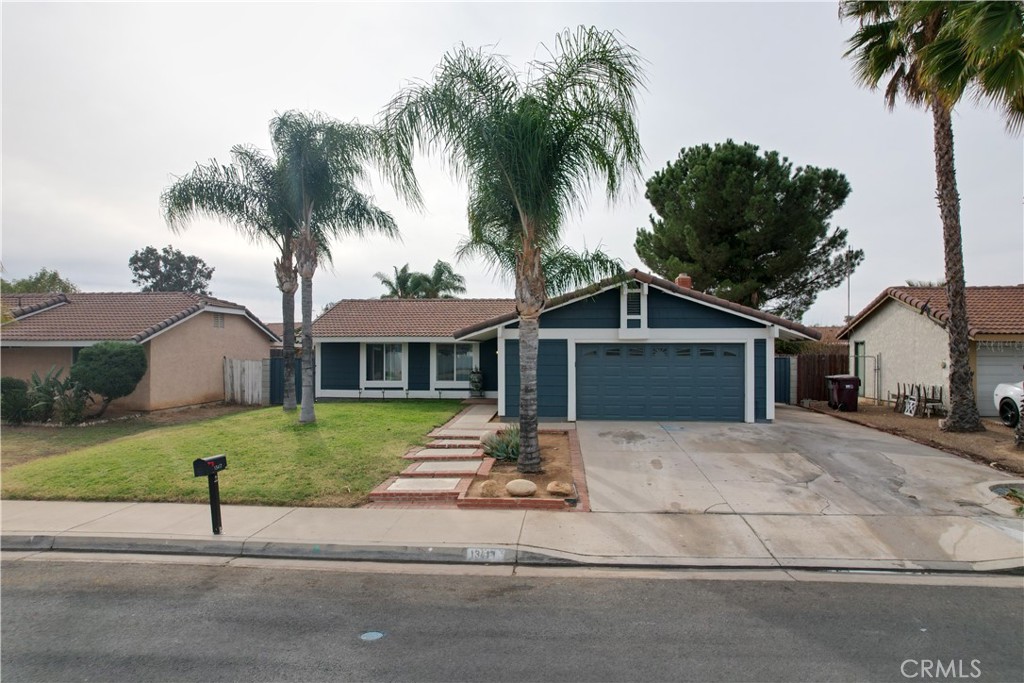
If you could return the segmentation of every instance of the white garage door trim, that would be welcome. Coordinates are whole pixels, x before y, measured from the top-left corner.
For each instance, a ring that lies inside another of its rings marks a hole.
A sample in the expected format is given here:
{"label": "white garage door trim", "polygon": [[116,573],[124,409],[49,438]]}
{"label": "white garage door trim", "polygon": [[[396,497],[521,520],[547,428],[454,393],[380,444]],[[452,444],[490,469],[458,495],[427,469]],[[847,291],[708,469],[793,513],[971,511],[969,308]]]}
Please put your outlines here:
{"label": "white garage door trim", "polygon": [[976,399],[978,410],[982,416],[993,417],[999,415],[993,400],[993,391],[998,384],[1008,382],[1018,382],[1024,379],[1024,342],[987,342],[982,341],[978,343],[976,358],[976,383],[977,391]]}

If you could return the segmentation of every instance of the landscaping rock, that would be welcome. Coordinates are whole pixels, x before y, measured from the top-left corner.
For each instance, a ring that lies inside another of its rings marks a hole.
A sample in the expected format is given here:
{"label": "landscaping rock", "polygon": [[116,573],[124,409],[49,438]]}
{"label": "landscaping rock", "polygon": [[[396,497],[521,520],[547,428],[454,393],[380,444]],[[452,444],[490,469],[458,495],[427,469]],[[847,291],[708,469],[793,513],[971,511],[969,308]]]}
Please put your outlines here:
{"label": "landscaping rock", "polygon": [[526,497],[533,496],[537,489],[536,484],[528,480],[522,479],[517,479],[509,482],[504,486],[509,495],[515,497]]}
{"label": "landscaping rock", "polygon": [[481,485],[480,493],[481,497],[491,498],[500,497],[503,493],[501,484],[496,481],[488,480]]}
{"label": "landscaping rock", "polygon": [[548,484],[546,488],[547,492],[553,495],[564,496],[569,496],[573,494],[573,490],[571,484],[557,481],[555,481]]}

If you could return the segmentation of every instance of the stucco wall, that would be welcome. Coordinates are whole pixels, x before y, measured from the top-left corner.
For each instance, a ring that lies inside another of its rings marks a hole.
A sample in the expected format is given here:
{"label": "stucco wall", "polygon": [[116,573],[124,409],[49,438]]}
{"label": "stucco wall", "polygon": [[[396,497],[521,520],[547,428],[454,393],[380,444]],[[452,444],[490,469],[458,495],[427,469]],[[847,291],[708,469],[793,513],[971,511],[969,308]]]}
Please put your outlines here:
{"label": "stucco wall", "polygon": [[890,299],[853,330],[850,336],[850,372],[854,373],[856,342],[865,342],[863,354],[874,357],[881,353],[880,391],[876,392],[874,360],[863,361],[864,395],[869,398],[879,396],[884,400],[889,392],[896,392],[898,383],[909,383],[944,387],[943,398],[948,404],[948,341],[946,331],[927,317],[899,302]]}
{"label": "stucco wall", "polygon": [[223,328],[214,327],[214,313],[204,312],[156,337],[146,344],[149,349],[149,409],[154,410],[223,400],[223,358],[258,360],[269,357],[270,339],[242,316],[225,314]]}
{"label": "stucco wall", "polygon": [[0,374],[28,381],[34,371],[42,377],[54,366],[59,369],[64,368],[61,377],[67,377],[72,363],[73,351],[71,347],[23,347],[19,348],[5,348],[0,351]]}

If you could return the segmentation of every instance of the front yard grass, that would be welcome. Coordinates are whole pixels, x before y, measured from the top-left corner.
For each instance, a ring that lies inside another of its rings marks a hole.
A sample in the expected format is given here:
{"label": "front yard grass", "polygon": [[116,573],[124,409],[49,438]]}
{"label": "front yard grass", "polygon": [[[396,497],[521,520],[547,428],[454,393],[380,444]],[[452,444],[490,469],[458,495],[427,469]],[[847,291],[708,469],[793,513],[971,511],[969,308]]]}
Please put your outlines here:
{"label": "front yard grass", "polygon": [[[229,468],[220,475],[221,499],[227,504],[322,506],[350,507],[363,503],[372,488],[405,467],[401,456],[413,445],[424,443],[427,432],[445,422],[460,409],[457,401],[326,402],[317,405],[317,422],[313,425],[297,425],[297,413],[286,414],[277,406],[198,422],[150,429],[140,433],[128,423],[120,434],[112,424],[102,436],[109,440],[11,467],[4,472],[1,492],[4,499],[177,502],[206,502],[208,495],[206,478],[193,478],[191,462],[197,457],[226,453]],[[53,434],[24,438],[16,428],[3,428],[4,459],[19,457],[18,449],[47,450],[34,440],[69,438],[60,430],[39,430]]]}

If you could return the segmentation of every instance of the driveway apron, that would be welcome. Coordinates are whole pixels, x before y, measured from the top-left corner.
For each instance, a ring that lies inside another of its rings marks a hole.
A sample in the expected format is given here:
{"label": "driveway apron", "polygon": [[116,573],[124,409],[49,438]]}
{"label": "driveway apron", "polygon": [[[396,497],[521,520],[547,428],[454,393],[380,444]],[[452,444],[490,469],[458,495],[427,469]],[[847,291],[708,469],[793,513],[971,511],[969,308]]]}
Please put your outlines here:
{"label": "driveway apron", "polygon": [[774,424],[578,421],[577,426],[592,507],[594,512],[659,512],[785,515],[817,515],[982,516],[995,515],[983,507],[999,499],[987,486],[1001,476],[987,467],[897,437],[815,413],[779,405]]}

